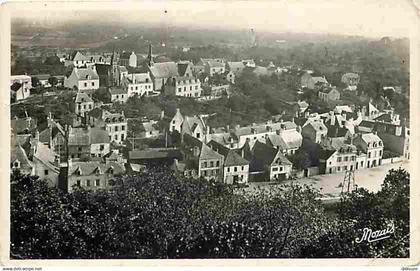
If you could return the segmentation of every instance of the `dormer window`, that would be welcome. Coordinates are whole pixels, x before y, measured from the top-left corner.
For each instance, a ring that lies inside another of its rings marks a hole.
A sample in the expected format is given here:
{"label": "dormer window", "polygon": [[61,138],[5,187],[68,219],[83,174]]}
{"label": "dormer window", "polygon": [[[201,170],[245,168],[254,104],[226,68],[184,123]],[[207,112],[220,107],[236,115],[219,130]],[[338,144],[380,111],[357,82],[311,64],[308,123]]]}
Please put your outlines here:
{"label": "dormer window", "polygon": [[20,168],[20,161],[16,160],[13,164],[13,168]]}
{"label": "dormer window", "polygon": [[110,166],[108,170],[109,175],[110,174],[113,174],[114,173],[114,169],[113,166]]}
{"label": "dormer window", "polygon": [[75,171],[74,173],[79,176],[83,175],[82,174],[82,172],[79,166]]}

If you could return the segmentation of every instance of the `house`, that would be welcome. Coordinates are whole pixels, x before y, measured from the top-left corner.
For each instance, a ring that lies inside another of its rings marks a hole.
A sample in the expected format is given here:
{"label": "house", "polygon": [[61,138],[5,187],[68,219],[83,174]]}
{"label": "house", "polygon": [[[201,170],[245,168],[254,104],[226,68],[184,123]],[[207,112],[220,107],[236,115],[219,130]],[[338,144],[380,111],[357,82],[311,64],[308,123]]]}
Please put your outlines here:
{"label": "house", "polygon": [[[130,63],[133,64],[134,64],[134,59],[136,60],[135,62],[136,66],[132,66],[132,67],[136,67],[137,65],[137,57],[134,52],[128,52],[124,51],[120,53],[119,58],[119,65],[127,67],[130,66]],[[130,58],[133,61],[131,62],[130,62]]]}
{"label": "house", "polygon": [[406,159],[409,159],[410,155],[409,143],[410,131],[409,126],[408,128],[404,119],[402,125],[398,125],[390,123],[376,123],[375,130],[377,131],[377,135],[382,139],[384,146],[384,150],[388,150],[398,154]]}
{"label": "house", "polygon": [[226,84],[221,84],[223,85],[214,85],[210,86],[210,96],[212,97],[216,97],[229,96],[230,90],[230,85]]}
{"label": "house", "polygon": [[381,165],[382,158],[384,146],[382,140],[375,132],[373,133],[357,134],[353,141],[355,146],[356,145],[362,152],[366,153],[366,167],[368,168],[375,167]]}
{"label": "house", "polygon": [[223,80],[224,80],[232,84],[235,84],[235,77],[236,77],[234,72],[226,70],[223,74],[222,77],[223,75]]}
{"label": "house", "polygon": [[346,73],[342,75],[341,81],[344,85],[345,84],[348,90],[354,91],[356,90],[360,80],[360,76],[358,74],[354,73]]}
{"label": "house", "polygon": [[180,149],[170,148],[149,148],[144,150],[135,150],[129,151],[128,158],[130,164],[136,164],[145,165],[146,167],[163,166],[169,166],[173,164],[175,160],[182,160],[182,155]]}
{"label": "house", "polygon": [[316,84],[317,85],[321,87],[324,86],[329,86],[329,84],[325,77],[314,77],[310,74],[309,73],[305,73],[301,78],[301,86],[310,89],[315,89]]}
{"label": "house", "polygon": [[160,133],[157,125],[157,121],[148,121],[150,122],[145,122],[141,123],[140,128],[140,138],[154,138],[158,137]]}
{"label": "house", "polygon": [[335,88],[337,87],[333,87],[329,88],[324,88],[320,90],[319,89],[318,95],[321,100],[327,102],[336,101],[340,99],[340,92]]}
{"label": "house", "polygon": [[182,138],[183,138],[185,134],[192,136],[203,142],[205,142],[208,134],[209,134],[209,129],[207,125],[205,123],[202,117],[198,116],[185,116],[181,126],[181,132]]}
{"label": "house", "polygon": [[154,90],[161,91],[164,87],[168,80],[169,80],[174,77],[178,77],[179,76],[178,71],[178,67],[176,63],[174,62],[163,62],[159,63],[152,63],[149,67],[150,75],[152,79],[154,88]]}
{"label": "house", "polygon": [[99,88],[99,77],[97,72],[95,66],[91,66],[91,67],[80,68],[74,67],[70,76],[66,77],[64,80],[64,86],[71,89],[84,90],[95,90]]}
{"label": "house", "polygon": [[87,113],[88,112],[94,109],[94,101],[90,98],[88,94],[82,92],[78,92],[76,95],[75,100],[75,114],[85,117]]}
{"label": "house", "polygon": [[127,139],[127,131],[128,127],[127,124],[127,120],[125,116],[123,110],[121,113],[117,112],[110,112],[107,110],[97,108],[88,113],[88,121],[91,126],[96,127],[102,128],[108,132],[109,141],[114,143],[121,144]]}
{"label": "house", "polygon": [[184,119],[181,113],[179,108],[177,108],[174,116],[171,120],[169,126],[169,132],[173,132],[176,131],[180,133],[181,133],[182,128],[182,124],[184,121]]}
{"label": "house", "polygon": [[32,84],[31,77],[27,75],[13,75],[12,74],[10,83],[11,87],[11,91],[15,94],[16,100],[17,101],[22,100],[27,98],[31,95],[30,92],[31,87],[32,89]]}
{"label": "house", "polygon": [[322,120],[313,120],[308,122],[304,125],[302,129],[302,133],[303,137],[309,138],[312,142],[320,144],[322,137],[326,136],[328,132],[328,130]]}
{"label": "house", "polygon": [[286,122],[282,125],[280,130],[277,130],[275,134],[268,134],[266,137],[266,144],[276,149],[281,151],[285,155],[292,155],[301,147],[303,139],[302,135],[298,132],[296,124],[293,122]]}
{"label": "house", "polygon": [[112,87],[108,89],[108,90],[110,97],[111,102],[116,103],[126,103],[128,99],[128,89],[127,89],[120,87]]}
{"label": "house", "polygon": [[97,64],[108,64],[108,66],[111,62],[111,57],[105,55],[99,54],[87,54],[86,56],[88,63]]}
{"label": "house", "polygon": [[239,184],[248,183],[249,170],[249,166],[250,162],[245,159],[240,155],[239,155],[237,150],[230,149],[215,141],[210,141],[208,144],[209,147],[224,156],[223,171],[223,179],[225,183],[230,184]]}
{"label": "house", "polygon": [[88,58],[80,52],[79,51],[75,51],[65,60],[64,64],[66,67],[71,66],[78,68],[86,66],[89,62]]}
{"label": "house", "polygon": [[167,81],[164,90],[166,95],[186,97],[200,97],[202,89],[201,88],[201,83],[199,79],[195,77],[173,77]]}
{"label": "house", "polygon": [[184,77],[192,77],[194,76],[193,72],[194,70],[194,66],[192,62],[188,61],[180,61],[178,62],[177,63],[179,76]]}
{"label": "house", "polygon": [[87,129],[83,128],[75,128],[69,127],[68,146],[68,154],[71,159],[76,159],[89,160],[92,156],[92,158],[101,158],[110,152],[110,140],[109,136],[108,131],[102,129],[98,127],[93,127],[93,129],[89,125]]}
{"label": "house", "polygon": [[13,131],[14,134],[30,134],[34,132],[37,127],[37,120],[30,117],[22,118],[18,118],[16,115],[15,118],[11,120],[11,127]]}
{"label": "house", "polygon": [[246,59],[241,61],[244,65],[246,67],[255,68],[256,66],[256,65],[253,59]]}
{"label": "house", "polygon": [[10,159],[11,165],[11,170],[18,170],[23,174],[35,175],[34,174],[34,168],[32,163],[29,159],[25,151],[21,145],[12,145],[11,155]]}
{"label": "house", "polygon": [[226,65],[226,70],[232,72],[236,75],[238,75],[242,73],[245,68],[245,66],[243,62],[239,61],[235,62],[227,62]]}
{"label": "house", "polygon": [[249,126],[245,126],[243,127],[237,126],[233,129],[233,133],[238,140],[238,144],[241,148],[248,140],[251,145],[258,140],[265,143],[268,135],[273,135],[280,132],[283,129],[289,130],[297,127],[294,123],[280,120],[279,122],[273,122],[269,121],[265,123],[257,124],[253,124]]}
{"label": "house", "polygon": [[39,141],[47,146],[59,156],[62,161],[66,160],[67,156],[67,144],[66,133],[64,127],[53,119],[50,112],[47,118],[47,127],[39,133]]}
{"label": "house", "polygon": [[32,75],[31,78],[37,78],[39,80],[39,84],[44,87],[51,87],[51,85],[48,81],[48,79],[52,76],[49,74],[39,74],[37,75]]}
{"label": "house", "polygon": [[239,143],[238,139],[235,134],[230,131],[229,128],[225,131],[217,132],[213,132],[208,135],[208,140],[209,142],[213,141],[216,142],[229,149],[238,149],[239,147]]}
{"label": "house", "polygon": [[223,74],[225,71],[225,66],[224,62],[220,62],[216,60],[210,59],[205,62],[204,68],[204,72],[212,76],[216,74]]}
{"label": "house", "polygon": [[145,73],[143,73],[129,74],[122,79],[122,86],[127,89],[127,93],[129,97],[136,95],[141,96],[148,96],[153,93],[153,82],[150,76],[149,72]]}
{"label": "house", "polygon": [[356,170],[364,167],[366,163],[364,160],[366,157],[366,153],[364,153],[360,150],[356,149],[358,148],[350,142],[344,138],[324,138],[321,146],[322,148],[320,154],[320,172],[324,174],[329,174],[339,172],[343,172],[349,170]]}
{"label": "house", "polygon": [[[246,159],[250,161],[250,178],[254,181],[259,180],[263,181],[284,180],[289,178],[292,168],[292,163],[283,155],[281,150],[278,150],[272,147],[257,140],[254,144],[249,153],[251,159]],[[249,142],[242,147],[245,148],[249,148]]]}
{"label": "house", "polygon": [[187,176],[196,177],[202,177],[208,180],[213,179],[217,181],[223,181],[223,168],[224,156],[211,149],[211,148],[196,138],[186,133],[183,138],[183,145],[182,149],[184,154],[185,160],[185,171],[188,171]]}
{"label": "house", "polygon": [[50,187],[58,187],[60,168],[60,159],[58,155],[50,148],[46,145],[39,141],[39,133],[37,132],[35,136],[31,142],[31,158],[34,171],[33,174],[37,176],[42,180],[46,180]]}
{"label": "house", "polygon": [[73,161],[70,158],[68,169],[64,171],[66,175],[65,187],[68,192],[72,192],[77,186],[89,190],[93,190],[106,189],[112,187],[114,183],[112,181],[116,175],[121,175],[125,173],[125,169],[123,164],[116,162],[110,161],[106,163],[98,161]]}

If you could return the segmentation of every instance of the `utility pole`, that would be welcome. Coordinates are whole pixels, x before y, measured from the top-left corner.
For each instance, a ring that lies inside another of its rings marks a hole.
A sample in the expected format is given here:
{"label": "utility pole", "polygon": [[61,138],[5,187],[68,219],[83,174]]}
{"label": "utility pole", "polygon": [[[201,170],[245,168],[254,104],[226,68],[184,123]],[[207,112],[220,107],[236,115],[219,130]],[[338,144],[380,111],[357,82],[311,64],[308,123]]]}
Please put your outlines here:
{"label": "utility pole", "polygon": [[342,183],[341,195],[343,195],[345,193],[349,193],[357,189],[355,182],[354,170],[347,170],[345,173],[344,179]]}

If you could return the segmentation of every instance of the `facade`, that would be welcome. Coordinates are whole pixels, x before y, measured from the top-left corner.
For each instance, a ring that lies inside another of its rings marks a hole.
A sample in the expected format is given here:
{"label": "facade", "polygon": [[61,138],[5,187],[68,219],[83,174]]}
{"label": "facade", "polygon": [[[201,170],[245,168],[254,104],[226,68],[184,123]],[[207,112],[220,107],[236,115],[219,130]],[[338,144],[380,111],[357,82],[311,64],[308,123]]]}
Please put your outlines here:
{"label": "facade", "polygon": [[189,97],[200,97],[202,89],[201,88],[201,83],[199,79],[194,77],[174,77],[170,79],[166,82],[165,89],[165,94],[174,96]]}
{"label": "facade", "polygon": [[348,170],[356,170],[362,167],[364,163],[358,163],[357,158],[361,156],[361,151],[357,150],[356,146],[342,142],[342,143],[333,148],[322,149],[320,153],[321,172],[327,174],[335,173],[340,172],[344,172]]}
{"label": "facade", "polygon": [[180,61],[178,62],[177,63],[179,76],[184,77],[193,77],[194,75],[194,66],[192,62],[188,61]]}
{"label": "facade", "polygon": [[270,146],[279,150],[285,155],[293,155],[302,145],[303,138],[301,134],[297,130],[296,125],[283,125],[280,130],[277,130],[275,134],[271,134],[267,135],[266,139],[266,143]]}
{"label": "facade", "polygon": [[180,133],[181,133],[182,125],[182,124],[184,121],[184,119],[181,113],[179,108],[177,108],[174,116],[171,120],[169,126],[169,132],[173,132],[176,131]]}
{"label": "facade", "polygon": [[188,135],[184,135],[183,144],[183,151],[185,155],[186,168],[190,173],[192,177],[202,177],[207,180],[213,179],[217,181],[223,181],[223,168],[224,156],[211,149],[211,148],[196,138],[191,136],[187,134]]}
{"label": "facade", "polygon": [[225,64],[216,60],[207,60],[205,63],[204,68],[204,72],[212,76],[216,74],[223,74],[225,71]]}
{"label": "facade", "polygon": [[93,161],[83,162],[79,161],[77,162],[70,159],[69,164],[67,176],[67,191],[72,192],[76,186],[83,187],[84,189],[93,190],[106,189],[112,187],[113,183],[111,180],[113,179],[115,175],[122,174],[125,172],[124,165],[120,163],[112,161],[108,161],[107,163],[103,163],[98,161]]}
{"label": "facade", "polygon": [[152,79],[154,88],[154,90],[159,91],[161,91],[164,87],[166,85],[167,81],[174,77],[178,77],[179,76],[178,71],[178,67],[176,63],[174,62],[162,62],[160,63],[153,63],[149,67],[150,75]]}
{"label": "facade", "polygon": [[236,75],[238,75],[242,73],[245,68],[245,65],[240,61],[236,61],[238,62],[227,62],[226,66],[226,70],[227,70],[234,73]]}
{"label": "facade", "polygon": [[106,110],[97,108],[89,113],[89,123],[91,126],[98,127],[108,132],[107,137],[109,137],[109,142],[113,142],[118,144],[122,144],[127,138],[127,131],[128,127],[127,124],[127,120],[125,116],[123,110],[121,113],[117,112],[110,112]]}
{"label": "facade", "polygon": [[328,130],[321,119],[317,120],[314,120],[307,122],[307,124],[303,126],[302,130],[302,134],[304,138],[305,137],[309,139],[313,142],[318,144],[321,142],[322,138],[326,136],[328,132]]}
{"label": "facade", "polygon": [[153,83],[149,73],[138,73],[136,74],[129,74],[123,78],[122,83],[123,86],[127,89],[127,93],[129,97],[136,95],[136,94],[140,96],[149,96],[153,91]]}
{"label": "facade", "polygon": [[64,80],[64,86],[71,89],[84,90],[95,90],[99,88],[99,77],[97,72],[95,66],[91,66],[91,67],[84,68],[80,68],[74,67],[72,72],[68,78],[67,76]]}
{"label": "facade", "polygon": [[375,133],[368,133],[364,134],[358,134],[354,139],[354,143],[362,152],[366,153],[366,168],[375,167],[381,165],[382,156],[384,147],[383,142],[379,136]]}
{"label": "facade", "polygon": [[85,93],[79,92],[76,94],[75,101],[75,114],[79,115],[84,117],[90,111],[94,109],[94,101]]}
{"label": "facade", "polygon": [[310,74],[309,73],[305,73],[301,78],[301,86],[304,87],[311,89],[315,89],[316,84],[317,85],[322,86],[329,86],[329,84],[325,77],[314,77]]}
{"label": "facade", "polygon": [[14,91],[16,96],[16,101],[22,100],[28,98],[30,95],[30,89],[32,88],[32,84],[31,77],[26,75],[12,75],[11,77],[11,81],[10,83],[12,91]]}
{"label": "facade", "polygon": [[126,103],[128,99],[128,90],[123,88],[117,87],[112,87],[108,89],[110,96],[111,102],[116,103]]}
{"label": "facade", "polygon": [[181,126],[181,134],[183,138],[185,134],[186,134],[196,138],[202,142],[205,142],[208,134],[209,134],[208,128],[202,118],[198,116],[188,117],[190,116],[185,116],[183,122]]}
{"label": "facade", "polygon": [[156,125],[158,123],[155,121],[151,121],[147,122],[143,122],[140,127],[140,138],[154,138],[158,137],[160,133]]}
{"label": "facade", "polygon": [[336,101],[340,99],[340,92],[334,87],[331,88],[321,89],[318,93],[319,98],[323,101],[327,102]]}
{"label": "facade", "polygon": [[68,143],[68,150],[69,158],[76,160],[84,160],[86,161],[92,158],[99,158],[103,157],[110,152],[110,141],[109,136],[107,131],[102,129],[98,127],[79,128],[71,128],[71,126],[69,130]]}

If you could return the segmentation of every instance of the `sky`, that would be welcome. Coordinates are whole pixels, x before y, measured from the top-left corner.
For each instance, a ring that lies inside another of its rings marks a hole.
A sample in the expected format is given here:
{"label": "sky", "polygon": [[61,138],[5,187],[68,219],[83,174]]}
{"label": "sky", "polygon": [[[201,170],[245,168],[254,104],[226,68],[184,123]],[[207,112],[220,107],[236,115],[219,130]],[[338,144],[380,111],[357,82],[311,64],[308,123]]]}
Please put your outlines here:
{"label": "sky", "polygon": [[[34,20],[42,20],[48,18],[59,23],[65,23],[69,21],[80,21],[85,19],[108,20],[139,24],[143,22],[169,25],[173,27],[192,26],[200,28],[239,29],[255,29],[256,31],[280,33],[287,32],[324,33],[378,37],[388,36],[395,37],[408,37],[413,29],[418,26],[417,19],[419,13],[413,2],[420,2],[416,0],[311,0],[245,1],[235,1],[231,0],[223,1],[144,1],[138,2],[121,0],[105,3],[106,2],[84,4],[79,2],[75,4],[70,2],[56,4],[52,3],[47,5],[39,4],[30,5],[17,2],[10,5],[12,16],[19,18],[23,17]],[[91,12],[91,10],[98,10],[98,8],[113,11],[111,12]]]}

